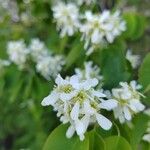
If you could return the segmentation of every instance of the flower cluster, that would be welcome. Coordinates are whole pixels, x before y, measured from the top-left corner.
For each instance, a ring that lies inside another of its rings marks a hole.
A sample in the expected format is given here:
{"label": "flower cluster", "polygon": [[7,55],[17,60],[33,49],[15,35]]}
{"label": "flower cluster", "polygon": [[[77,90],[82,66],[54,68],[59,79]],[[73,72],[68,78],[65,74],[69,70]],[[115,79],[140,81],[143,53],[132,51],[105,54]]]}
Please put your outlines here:
{"label": "flower cluster", "polygon": [[30,52],[30,53],[32,57],[35,62],[37,61],[42,57],[44,57],[48,55],[48,51],[44,43],[37,38],[33,38],[35,39],[32,39],[29,46]]}
{"label": "flower cluster", "polygon": [[87,62],[85,62],[84,65],[84,69],[82,70],[78,68],[75,69],[75,73],[79,78],[81,80],[86,80],[96,78],[100,81],[101,81],[103,77],[100,75],[100,68],[99,67],[95,65],[96,66],[93,66],[93,62],[91,61]]}
{"label": "flower cluster", "polygon": [[114,111],[114,115],[116,119],[119,119],[120,123],[124,123],[125,121],[129,121],[131,120],[133,115],[139,112],[144,110],[145,106],[140,102],[140,97],[143,96],[140,92],[136,91],[142,87],[135,82],[137,81],[131,81],[130,84],[128,84],[125,82],[120,82],[120,84],[121,88],[118,88],[112,89],[112,98],[118,101],[118,106],[112,111]]}
{"label": "flower cluster", "polygon": [[[95,49],[101,46],[102,47],[108,43],[112,43],[115,39],[118,36],[124,31],[126,30],[126,26],[125,21],[121,18],[119,10],[113,13],[107,10],[104,11],[100,14],[94,14],[90,11],[86,11],[84,14],[80,14],[78,9],[75,3],[69,3],[67,4],[60,2],[54,5],[52,9],[55,22],[57,23],[57,29],[61,31],[60,33],[61,37],[64,37],[65,35],[72,36],[75,32],[79,30],[80,31],[82,35],[81,40],[84,40],[85,42],[84,48],[87,50],[88,55],[92,53]],[[92,1],[90,0],[85,2],[88,4],[92,3]],[[81,4],[85,1],[80,1],[79,5],[80,4]]]}
{"label": "flower cluster", "polygon": [[101,110],[103,109],[107,110],[111,110],[118,105],[116,100],[108,99],[110,100],[104,100],[105,94],[104,95],[102,91],[95,90],[96,85],[98,84],[98,80],[96,78],[84,80],[80,80],[77,75],[75,75],[69,78],[63,79],[59,74],[55,81],[56,85],[52,92],[42,101],[42,105],[45,106],[49,105],[53,106],[54,110],[57,111],[57,116],[60,117],[60,121],[64,123],[65,124],[69,122],[71,124],[66,133],[67,138],[71,138],[75,132],[79,135],[81,141],[82,140],[84,139],[84,135],[89,125],[94,123],[97,122],[103,129],[108,130],[110,129],[112,125],[111,121],[101,114]]}
{"label": "flower cluster", "polygon": [[138,55],[133,55],[131,51],[132,50],[128,50],[126,54],[126,59],[130,62],[132,67],[135,69],[137,68],[140,63],[140,56]]}
{"label": "flower cluster", "polygon": [[70,3],[66,4],[62,2],[57,3],[55,6],[54,5],[52,9],[54,13],[54,18],[57,23],[57,28],[60,32],[61,37],[64,37],[65,35],[72,36],[77,30],[79,26],[79,11],[77,7],[74,3]]}
{"label": "flower cluster", "polygon": [[28,50],[23,40],[18,40],[20,41],[12,41],[8,42],[7,47],[7,52],[9,56],[10,61],[11,61],[17,65],[19,65],[17,66],[21,69],[24,67],[27,60],[27,56],[29,53],[29,48]]}
{"label": "flower cluster", "polygon": [[42,73],[40,74],[48,80],[51,78],[49,77],[51,77],[55,78],[62,69],[62,67],[65,63],[65,61],[63,57],[64,56],[59,55],[53,56],[54,55],[50,55],[48,56],[42,57],[37,61],[36,68],[37,72]]}
{"label": "flower cluster", "polygon": [[29,44],[28,48],[23,40],[15,41],[8,42],[7,48],[7,52],[11,61],[17,65],[18,65],[19,69],[24,69],[26,65],[28,59],[31,59],[36,65],[36,69],[42,76],[48,80],[51,78],[49,77],[56,77],[62,69],[62,68],[65,63],[64,57],[61,55],[55,55],[49,52],[48,48],[45,45],[45,44],[38,39],[32,39],[30,45]]}
{"label": "flower cluster", "polygon": [[0,9],[1,13],[0,18],[0,22],[3,21],[3,20],[5,16],[3,15],[9,15],[10,16],[12,21],[16,22],[19,21],[20,17],[19,19],[19,12],[18,8],[17,3],[16,1],[8,0],[0,0]]}
{"label": "flower cluster", "polygon": [[111,14],[110,11],[103,11],[102,14],[94,14],[90,11],[86,11],[85,14],[84,19],[85,17],[85,23],[80,27],[80,31],[82,34],[82,39],[86,41],[85,42],[84,48],[88,50],[87,53],[88,54],[92,53],[93,52],[95,48],[99,47],[99,45],[104,46],[106,42],[107,43],[112,43],[116,37],[120,35],[126,29],[125,22],[121,19],[119,10]]}

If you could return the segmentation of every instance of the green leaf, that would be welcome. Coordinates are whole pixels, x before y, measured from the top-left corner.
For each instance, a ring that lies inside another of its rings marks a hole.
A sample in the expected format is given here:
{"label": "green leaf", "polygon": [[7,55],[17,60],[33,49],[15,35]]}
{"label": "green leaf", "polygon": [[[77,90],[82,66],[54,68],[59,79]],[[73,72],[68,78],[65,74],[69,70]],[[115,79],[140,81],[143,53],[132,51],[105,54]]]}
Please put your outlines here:
{"label": "green leaf", "polygon": [[148,88],[150,85],[150,53],[148,54],[147,54],[139,70],[139,81],[141,85],[142,85],[144,89],[148,89]]}
{"label": "green leaf", "polygon": [[101,53],[101,57],[100,55],[102,73],[104,77],[104,86],[109,89],[113,87],[118,86],[118,83],[121,81],[127,81],[129,79],[130,75],[130,74],[127,67],[125,56],[125,47],[123,42],[119,41],[111,45],[106,49],[104,49]]}
{"label": "green leaf", "polygon": [[127,39],[132,40],[136,40],[140,38],[143,34],[145,29],[146,21],[145,22],[145,17],[137,13],[129,12],[128,12],[124,14],[124,18],[126,22],[127,29],[124,33],[123,36]]}
{"label": "green leaf", "polygon": [[112,136],[105,139],[106,150],[131,150],[131,146],[130,145],[126,140],[126,139],[120,136]]}
{"label": "green leaf", "polygon": [[84,52],[83,46],[82,43],[81,44],[79,40],[76,40],[72,46],[73,47],[69,53],[66,59],[66,65],[67,63],[66,69],[67,69],[74,64],[77,60],[83,56]]}
{"label": "green leaf", "polygon": [[133,13],[132,13],[128,12],[130,13],[125,13],[123,16],[126,22],[126,26],[127,28],[125,32],[123,34],[124,37],[128,39],[132,37],[133,34],[136,27],[135,28],[136,22],[135,24],[136,21],[134,16]]}
{"label": "green leaf", "polygon": [[89,138],[90,144],[89,142],[90,145],[89,150],[105,150],[105,145],[104,141],[100,135],[95,132],[97,131],[93,130],[89,132]]}
{"label": "green leaf", "polygon": [[143,135],[145,132],[147,128],[148,120],[149,122],[149,117],[146,115],[142,114],[138,114],[137,117],[136,116],[133,122],[134,122],[134,127],[131,132],[131,142],[130,140],[133,149],[136,150],[138,149],[138,144],[139,144],[141,140]]}
{"label": "green leaf", "polygon": [[146,142],[142,142],[141,144],[140,142],[140,149],[143,150],[150,150],[150,143]]}
{"label": "green leaf", "polygon": [[106,130],[103,129],[99,127],[99,126],[98,124],[95,128],[96,133],[102,137],[102,138],[106,138],[113,135],[118,135],[119,136],[120,135],[120,131],[118,125],[114,122],[113,121],[113,125],[111,129],[106,131]]}
{"label": "green leaf", "polygon": [[77,135],[72,137],[71,139],[67,139],[66,136],[67,127],[69,126],[66,125],[61,125],[59,126],[51,133],[46,142],[44,146],[43,150],[88,150],[89,148],[89,139],[87,135],[85,139],[83,140],[85,141],[80,141],[79,137]]}
{"label": "green leaf", "polygon": [[146,24],[145,17],[137,14],[135,16],[136,24],[133,34],[131,38],[131,40],[136,40],[140,38],[143,34],[144,33]]}

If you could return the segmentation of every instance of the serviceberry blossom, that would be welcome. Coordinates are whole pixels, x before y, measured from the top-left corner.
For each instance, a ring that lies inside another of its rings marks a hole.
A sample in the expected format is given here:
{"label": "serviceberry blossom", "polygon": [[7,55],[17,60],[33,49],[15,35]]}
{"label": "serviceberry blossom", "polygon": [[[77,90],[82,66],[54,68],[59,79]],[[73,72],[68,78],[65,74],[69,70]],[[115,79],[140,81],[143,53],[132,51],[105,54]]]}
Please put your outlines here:
{"label": "serviceberry blossom", "polygon": [[30,54],[32,57],[34,61],[38,61],[40,58],[48,55],[48,51],[44,43],[37,38],[33,38],[35,39],[32,39],[30,45],[29,46]]}
{"label": "serviceberry blossom", "polygon": [[19,40],[17,41],[12,41],[8,42],[7,47],[7,52],[9,56],[10,61],[11,61],[17,65],[18,65],[18,66],[21,70],[25,65],[27,58],[27,57],[29,53],[29,51],[26,46],[23,40]]}
{"label": "serviceberry blossom", "polygon": [[126,54],[126,59],[130,62],[132,67],[135,69],[137,68],[140,63],[140,56],[138,55],[133,55],[131,51],[132,50],[128,50]]}
{"label": "serviceberry blossom", "polygon": [[0,59],[0,69],[3,69],[1,68],[6,67],[10,65],[11,64],[10,61],[6,60],[4,60]]}
{"label": "serviceberry blossom", "polygon": [[10,16],[12,21],[17,22],[18,22],[20,18],[19,17],[19,11],[18,6],[16,1],[12,0],[0,0],[0,11],[2,12],[0,16],[0,22],[2,20],[3,22],[3,17],[5,17],[5,15],[9,15]]}
{"label": "serviceberry blossom", "polygon": [[130,84],[129,84],[125,82],[120,82],[120,86],[122,87],[118,88],[112,89],[112,98],[118,101],[118,106],[112,111],[114,111],[114,115],[116,119],[119,119],[120,123],[124,123],[126,121],[131,121],[133,115],[139,112],[144,110],[145,106],[140,102],[140,97],[143,96],[140,92],[136,91],[138,90],[142,87],[135,82],[137,81],[131,81]]}
{"label": "serviceberry blossom", "polygon": [[63,66],[65,63],[64,57],[60,55],[47,55],[49,56],[42,57],[37,61],[36,68],[37,72],[39,72],[42,76],[48,80],[50,80],[51,77],[55,78],[60,72],[61,71]]}
{"label": "serviceberry blossom", "polygon": [[85,12],[85,14],[83,18],[85,19],[85,23],[82,24],[84,25],[80,25],[80,31],[82,34],[82,40],[85,40],[85,44],[84,47],[87,51],[87,55],[90,55],[95,49],[99,47],[103,47],[108,43],[113,43],[113,42],[117,36],[119,36],[126,28],[125,23],[120,16],[119,10],[111,14],[110,11],[106,10],[101,14],[94,14],[90,11]]}
{"label": "serviceberry blossom", "polygon": [[100,75],[100,69],[97,65],[93,65],[93,62],[91,61],[87,62],[85,62],[84,65],[84,69],[77,68],[75,69],[75,73],[79,78],[79,79],[84,80],[93,79],[91,78],[96,78],[100,81],[101,81],[103,77]]}
{"label": "serviceberry blossom", "polygon": [[105,95],[101,91],[97,91],[94,89],[98,83],[98,80],[95,78],[86,80],[82,80],[82,81],[75,75],[71,77],[66,77],[68,78],[64,79],[59,75],[58,75],[55,81],[56,84],[52,92],[42,101],[42,105],[45,106],[51,105],[54,109],[54,111],[57,111],[57,116],[60,117],[60,120],[63,124],[70,123],[70,127],[68,129],[66,133],[67,138],[71,138],[76,131],[77,135],[80,137],[80,141],[84,139],[84,135],[89,125],[98,122],[98,123],[104,130],[108,130],[110,129],[112,125],[111,121],[101,114],[101,109],[104,109],[109,111],[113,109],[113,108],[117,106],[117,101],[112,99],[108,100],[104,100]]}
{"label": "serviceberry blossom", "polygon": [[66,4],[62,2],[58,2],[60,3],[57,3],[52,7],[54,19],[57,25],[57,28],[60,32],[60,36],[63,37],[66,35],[71,36],[78,30],[79,22],[79,12],[78,8],[75,4],[70,2],[71,3]]}
{"label": "serviceberry blossom", "polygon": [[[145,134],[144,133],[143,140],[145,141],[149,143],[150,143],[150,120],[148,123],[148,127]],[[150,109],[147,109],[144,113],[150,117]]]}

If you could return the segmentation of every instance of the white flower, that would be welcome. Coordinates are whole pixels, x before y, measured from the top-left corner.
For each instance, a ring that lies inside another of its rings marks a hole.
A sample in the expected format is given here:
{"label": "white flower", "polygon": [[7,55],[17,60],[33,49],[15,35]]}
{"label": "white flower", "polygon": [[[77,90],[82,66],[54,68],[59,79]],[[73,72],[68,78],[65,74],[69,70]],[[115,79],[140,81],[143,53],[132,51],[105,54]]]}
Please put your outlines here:
{"label": "white flower", "polygon": [[5,60],[0,59],[0,70],[4,67],[8,66],[12,63],[9,62],[11,61]]}
{"label": "white flower", "polygon": [[75,74],[80,78],[78,79],[85,80],[92,79],[93,78],[97,78],[99,81],[102,80],[103,77],[100,75],[100,68],[99,67],[95,65],[96,66],[93,66],[93,62],[91,61],[87,62],[85,62],[84,65],[84,70],[82,70],[78,68],[75,69]]}
{"label": "white flower", "polygon": [[126,58],[131,64],[131,65],[134,69],[137,68],[140,63],[140,56],[138,55],[133,55],[131,51],[132,50],[128,50],[126,54]]}
{"label": "white flower", "polygon": [[34,60],[34,61],[38,61],[41,57],[46,56],[48,55],[48,51],[44,43],[37,38],[33,38],[35,39],[32,39],[30,45],[29,44],[30,53],[32,57]]}
{"label": "white flower", "polygon": [[118,101],[118,105],[114,110],[114,115],[116,119],[119,119],[120,123],[124,123],[125,121],[129,121],[131,120],[133,115],[139,112],[144,110],[145,106],[140,102],[140,97],[143,96],[140,92],[136,91],[142,87],[139,85],[137,85],[136,81],[131,81],[130,84],[128,84],[125,82],[120,82],[120,84],[121,88],[112,89],[112,93],[113,99],[117,100]]}
{"label": "white flower", "polygon": [[92,14],[92,12],[88,11],[87,11],[84,16],[85,20],[86,20],[84,24],[80,26],[80,30],[82,34],[83,32],[82,39],[83,40],[85,40],[85,44],[84,47],[87,51],[87,55],[89,55],[98,47],[102,47],[108,43],[112,43],[116,37],[120,35],[124,30],[125,32],[125,23],[121,18],[119,13],[117,10],[115,13],[111,14],[110,11],[103,11],[103,13],[101,14]]}
{"label": "white flower", "polygon": [[55,20],[57,24],[57,28],[60,32],[60,36],[63,37],[66,35],[71,36],[77,31],[79,25],[79,21],[78,19],[79,15],[79,11],[77,7],[74,3],[70,3],[66,4],[62,2],[61,2],[57,3],[57,4],[53,6],[52,11],[53,9],[53,15]]}
{"label": "white flower", "polygon": [[[150,133],[149,131],[149,134],[145,134],[143,137],[143,140],[150,143]],[[148,129],[150,130],[150,128]]]}
{"label": "white flower", "polygon": [[148,122],[148,127],[145,134],[144,135],[142,139],[145,141],[150,143],[150,122]]}
{"label": "white flower", "polygon": [[[145,134],[144,133],[143,140],[150,143],[150,120],[148,123],[148,127]],[[148,109],[143,112],[150,117],[150,109]]]}
{"label": "white flower", "polygon": [[117,101],[115,100],[105,100],[102,98],[106,96],[102,93],[102,92],[94,90],[95,86],[98,84],[98,80],[95,78],[82,81],[75,75],[69,78],[69,76],[67,79],[63,79],[59,74],[55,81],[56,85],[52,92],[42,101],[42,105],[45,106],[49,105],[53,106],[54,110],[57,111],[57,116],[60,117],[60,121],[64,123],[65,124],[69,122],[70,126],[66,133],[67,138],[71,138],[76,131],[77,135],[80,137],[80,141],[84,139],[84,135],[87,129],[90,124],[98,122],[98,123],[103,129],[108,130],[110,129],[112,125],[111,121],[101,114],[101,109],[111,110],[112,109],[117,106]]}
{"label": "white flower", "polygon": [[7,47],[7,52],[9,56],[9,59],[14,63],[21,69],[23,68],[26,62],[28,53],[29,53],[28,49],[27,49],[25,44],[23,40],[18,40],[20,41],[12,41],[8,42]]}
{"label": "white flower", "polygon": [[4,13],[1,13],[0,17],[0,21],[1,21],[1,17],[6,16],[4,15],[9,15],[10,16],[12,21],[17,22],[19,21],[19,11],[18,6],[16,1],[8,0],[0,0],[0,9],[3,9],[0,11]]}
{"label": "white flower", "polygon": [[65,63],[63,56],[59,55],[51,56],[53,55],[47,55],[49,56],[42,57],[37,61],[36,68],[37,72],[41,73],[42,76],[48,80],[51,78],[49,77],[53,77],[55,78],[62,69],[62,68]]}

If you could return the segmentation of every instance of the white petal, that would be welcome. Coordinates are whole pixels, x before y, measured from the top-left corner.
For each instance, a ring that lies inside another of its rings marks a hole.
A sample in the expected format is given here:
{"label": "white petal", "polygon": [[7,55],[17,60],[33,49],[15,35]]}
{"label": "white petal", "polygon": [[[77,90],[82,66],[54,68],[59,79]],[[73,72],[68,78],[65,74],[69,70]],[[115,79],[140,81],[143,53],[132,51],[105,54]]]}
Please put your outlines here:
{"label": "white petal", "polygon": [[126,107],[123,108],[124,115],[127,120],[131,120],[131,114],[128,108]]}
{"label": "white petal", "polygon": [[102,36],[98,29],[94,30],[94,31],[91,37],[92,44],[93,43],[97,44],[102,38]]}
{"label": "white petal", "polygon": [[73,120],[77,120],[79,115],[79,109],[80,105],[79,102],[76,102],[72,109],[72,110],[70,114],[70,115]]}
{"label": "white petal", "polygon": [[106,95],[101,92],[93,90],[92,93],[93,95],[100,98],[101,97],[106,97]]}
{"label": "white petal", "polygon": [[117,98],[120,98],[119,92],[120,94],[120,89],[112,89],[112,95]]}
{"label": "white petal", "polygon": [[136,90],[136,88],[137,84],[135,80],[134,80],[130,82],[131,87],[135,90]]}
{"label": "white petal", "polygon": [[118,102],[115,100],[111,99],[109,100],[104,100],[100,103],[100,107],[107,110],[111,110],[115,108],[116,107],[117,107]]}
{"label": "white petal", "polygon": [[90,101],[85,101],[83,105],[83,108],[84,114],[91,115],[95,113],[95,109],[91,107],[90,103],[88,102]]}
{"label": "white petal", "polygon": [[55,80],[55,83],[58,85],[63,85],[69,83],[67,81],[63,79],[59,74]]}
{"label": "white petal", "polygon": [[149,142],[150,144],[150,134],[146,134],[143,136],[143,140]]}
{"label": "white petal", "polygon": [[132,110],[133,106],[135,109],[134,111],[137,112],[142,111],[146,108],[145,107],[139,100],[133,99],[134,100],[130,101],[130,106]]}
{"label": "white petal", "polygon": [[107,32],[106,37],[107,41],[110,43],[112,43],[114,40],[114,36],[113,35],[109,33],[109,35]]}
{"label": "white petal", "polygon": [[95,78],[91,79],[89,79],[81,84],[80,87],[82,89],[88,90],[92,87],[94,87],[98,84],[98,80]]}
{"label": "white petal", "polygon": [[69,93],[61,93],[60,95],[60,99],[64,101],[66,101],[70,100],[76,95],[76,91],[73,91]]}
{"label": "white petal", "polygon": [[70,83],[72,86],[73,87],[76,89],[80,88],[79,87],[79,79],[77,75],[75,75],[70,78]]}
{"label": "white petal", "polygon": [[79,135],[80,140],[83,141],[85,137],[84,134],[80,134],[82,135]]}
{"label": "white petal", "polygon": [[102,115],[97,113],[96,115],[96,119],[97,119],[99,125],[105,130],[109,130],[112,126],[112,125],[111,121],[107,119],[107,118]]}
{"label": "white petal", "polygon": [[71,125],[68,129],[66,133],[66,137],[69,138],[71,138],[75,132],[75,128]]}
{"label": "white petal", "polygon": [[81,120],[83,123],[85,127],[85,133],[89,125],[90,121],[90,116],[89,115],[85,115]]}
{"label": "white petal", "polygon": [[52,105],[56,102],[58,98],[58,94],[56,92],[52,92],[51,94],[44,98],[42,102],[41,103],[42,106],[45,106]]}
{"label": "white petal", "polygon": [[85,127],[83,123],[81,123],[83,122],[79,120],[75,122],[75,127],[77,134],[78,136],[79,134],[79,136],[84,134],[85,132]]}
{"label": "white petal", "polygon": [[125,120],[124,115],[120,115],[119,118],[119,120],[121,124],[125,123]]}

